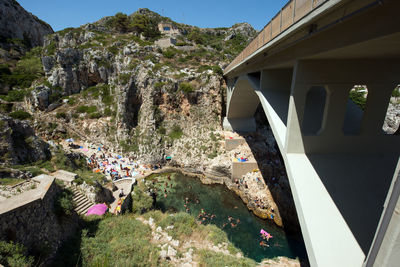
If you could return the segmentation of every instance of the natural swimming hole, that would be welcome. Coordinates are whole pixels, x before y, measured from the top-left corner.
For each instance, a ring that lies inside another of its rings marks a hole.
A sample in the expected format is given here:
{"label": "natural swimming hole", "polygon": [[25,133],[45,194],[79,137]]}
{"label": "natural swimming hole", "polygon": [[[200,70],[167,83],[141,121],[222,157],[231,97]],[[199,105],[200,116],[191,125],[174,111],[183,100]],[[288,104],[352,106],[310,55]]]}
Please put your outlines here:
{"label": "natural swimming hole", "polygon": [[[202,184],[199,179],[183,175],[179,173],[154,175],[147,179],[148,183],[156,190],[157,196],[156,207],[164,212],[186,212],[195,217],[204,224],[213,224],[226,232],[230,241],[243,252],[244,256],[248,257],[258,262],[265,258],[273,258],[278,256],[282,256],[290,258],[304,258],[306,254],[303,241],[299,240],[288,234],[281,228],[275,225],[272,220],[265,220],[259,218],[249,211],[240,198],[233,192],[228,189],[223,185],[217,184],[208,185]],[[273,236],[269,241],[263,240],[259,234],[262,228]],[[260,246],[260,241],[264,241],[268,246]]]}

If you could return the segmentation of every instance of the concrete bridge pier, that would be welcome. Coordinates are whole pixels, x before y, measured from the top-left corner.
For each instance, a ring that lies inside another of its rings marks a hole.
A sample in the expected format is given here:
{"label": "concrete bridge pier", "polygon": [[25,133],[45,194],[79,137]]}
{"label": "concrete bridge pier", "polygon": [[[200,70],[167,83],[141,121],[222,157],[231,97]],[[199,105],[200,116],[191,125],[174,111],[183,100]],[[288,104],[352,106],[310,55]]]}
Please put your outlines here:
{"label": "concrete bridge pier", "polygon": [[[351,60],[303,60],[297,61],[294,70],[289,104],[286,141],[286,153],[348,153],[352,154],[384,152],[396,152],[397,149],[393,149],[393,142],[399,143],[398,138],[383,133],[382,128],[391,94],[394,89],[399,82],[398,74],[400,70],[397,60],[363,60],[353,59]],[[368,93],[366,107],[364,112],[349,99],[349,92],[354,86],[362,84],[368,88]]]}
{"label": "concrete bridge pier", "polygon": [[[227,110],[227,117],[225,117],[223,123],[224,129],[236,132],[254,132],[256,129],[256,125],[254,117],[255,112],[260,102],[260,101],[255,92],[254,88],[258,89],[260,85],[259,78],[248,75],[244,75],[235,80],[235,84],[230,87],[228,83]],[[236,88],[240,87],[240,90],[236,90]],[[241,108],[245,106],[247,108]]]}

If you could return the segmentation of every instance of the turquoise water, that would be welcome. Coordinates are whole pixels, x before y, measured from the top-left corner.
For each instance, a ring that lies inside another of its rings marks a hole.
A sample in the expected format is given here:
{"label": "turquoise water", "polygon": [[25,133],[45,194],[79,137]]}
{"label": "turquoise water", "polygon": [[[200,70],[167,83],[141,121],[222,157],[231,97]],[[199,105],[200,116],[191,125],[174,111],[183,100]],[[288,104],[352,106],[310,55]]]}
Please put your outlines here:
{"label": "turquoise water", "polygon": [[[196,217],[205,224],[214,224],[218,227],[226,232],[230,241],[243,252],[245,256],[253,259],[259,262],[265,258],[273,258],[279,256],[283,256],[291,258],[305,258],[305,250],[303,241],[299,241],[286,234],[282,228],[278,227],[270,220],[264,220],[257,217],[250,212],[239,197],[233,192],[229,190],[223,185],[216,184],[212,185],[204,185],[196,178],[189,177],[179,174],[172,174],[168,180],[166,175],[156,177],[154,181],[154,186],[157,190],[157,207],[164,211],[173,211],[171,212],[185,211]],[[259,245],[262,239],[259,233],[262,228],[274,236],[267,243],[270,247],[263,247]],[[203,216],[197,217],[201,213],[203,208]],[[234,223],[233,228],[231,223]]]}

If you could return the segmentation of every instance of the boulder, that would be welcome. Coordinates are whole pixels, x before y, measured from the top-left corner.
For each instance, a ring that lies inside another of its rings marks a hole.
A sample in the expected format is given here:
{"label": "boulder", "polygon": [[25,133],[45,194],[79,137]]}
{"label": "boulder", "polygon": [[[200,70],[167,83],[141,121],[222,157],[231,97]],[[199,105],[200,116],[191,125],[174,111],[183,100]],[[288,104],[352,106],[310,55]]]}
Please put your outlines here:
{"label": "boulder", "polygon": [[39,85],[41,86],[37,86],[32,92],[31,95],[32,103],[34,107],[39,109],[40,110],[46,110],[48,107],[50,103],[49,102],[50,95],[51,93],[51,89],[46,86],[42,85]]}
{"label": "boulder", "polygon": [[9,116],[0,115],[0,163],[17,164],[24,164],[49,159],[51,156],[48,143],[44,142],[43,140],[36,136],[34,131],[27,121],[22,121],[8,117]]}
{"label": "boulder", "polygon": [[46,73],[50,71],[51,71],[51,70],[54,66],[55,62],[54,58],[49,56],[46,56],[42,57],[42,62],[43,68]]}

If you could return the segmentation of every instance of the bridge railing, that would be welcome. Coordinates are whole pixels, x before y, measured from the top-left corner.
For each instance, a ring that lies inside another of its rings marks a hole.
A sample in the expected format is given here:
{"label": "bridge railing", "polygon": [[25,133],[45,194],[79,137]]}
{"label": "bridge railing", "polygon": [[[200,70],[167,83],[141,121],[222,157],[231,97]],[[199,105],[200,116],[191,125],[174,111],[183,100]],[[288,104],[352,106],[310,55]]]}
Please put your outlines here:
{"label": "bridge railing", "polygon": [[302,18],[314,9],[323,3],[330,0],[290,0],[278,13],[258,34],[242,52],[225,68],[224,72],[226,73],[234,67],[243,61],[249,56],[251,55],[260,48],[272,40],[280,34]]}

